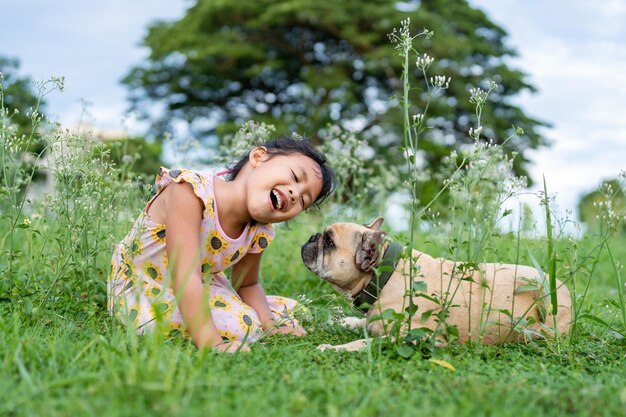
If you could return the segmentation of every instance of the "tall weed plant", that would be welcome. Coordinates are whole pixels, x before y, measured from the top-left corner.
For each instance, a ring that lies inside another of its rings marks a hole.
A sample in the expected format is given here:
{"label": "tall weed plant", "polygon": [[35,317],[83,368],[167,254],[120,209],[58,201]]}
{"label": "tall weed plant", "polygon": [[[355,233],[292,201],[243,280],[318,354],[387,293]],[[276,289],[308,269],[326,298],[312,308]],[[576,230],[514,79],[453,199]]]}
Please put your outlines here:
{"label": "tall weed plant", "polygon": [[[594,204],[598,212],[595,225],[591,232],[592,245],[585,251],[578,250],[578,242],[570,242],[574,248],[573,253],[565,258],[563,262],[567,273],[571,278],[573,288],[576,294],[574,306],[577,317],[581,320],[593,322],[599,324],[615,337],[626,341],[626,281],[623,274],[623,258],[618,255],[623,247],[625,237],[624,230],[626,223],[626,213],[623,206],[619,210],[620,205],[619,196],[623,194],[626,187],[626,171],[621,171],[618,177],[617,185],[619,189],[610,184],[605,184],[600,187],[601,199]],[[600,274],[605,275],[605,281],[610,288],[611,297],[607,297],[596,305],[584,302],[590,291],[592,279],[598,280]],[[601,264],[609,265],[608,270],[601,271]],[[578,322],[573,331],[578,332]],[[582,275],[586,279],[579,279]]]}
{"label": "tall weed plant", "polygon": [[[127,229],[137,209],[137,196],[146,193],[140,184],[133,181],[132,164],[128,163],[121,168],[116,167],[110,162],[105,145],[87,133],[74,133],[49,120],[39,112],[39,106],[29,110],[32,128],[28,135],[18,137],[12,119],[15,111],[4,106],[4,92],[0,85],[0,163],[2,167],[0,190],[0,252],[0,300],[13,309],[18,309],[34,319],[44,318],[42,311],[58,315],[76,308],[89,316],[103,311],[106,304],[105,278],[107,274],[112,246],[120,237],[121,230]],[[48,81],[36,84],[40,102],[46,95],[63,88],[63,80],[54,78]],[[35,155],[29,151],[33,142],[42,144],[43,151]],[[48,178],[45,184],[34,180],[36,175]]]}
{"label": "tall weed plant", "polygon": [[[612,254],[610,239],[619,228],[616,223],[625,215],[613,212],[609,190],[602,217],[604,226],[600,228],[599,244],[582,255],[575,239],[563,239],[563,226],[567,223],[554,217],[554,199],[549,198],[547,187],[538,196],[545,210],[545,239],[538,239],[539,244],[522,236],[522,213],[517,231],[503,231],[504,219],[514,214],[509,208],[526,186],[527,180],[513,175],[513,156],[508,158],[502,148],[524,131],[515,127],[515,134],[497,145],[483,135],[481,116],[490,94],[501,87],[488,80],[484,87],[470,88],[470,102],[475,105],[474,126],[467,131],[474,144],[451,152],[439,174],[442,187],[431,202],[421,202],[419,194],[421,174],[416,159],[420,137],[428,130],[428,110],[431,102],[444,94],[451,80],[443,75],[431,75],[428,71],[435,59],[425,54],[420,54],[414,47],[416,39],[434,35],[427,29],[413,36],[408,18],[389,35],[402,62],[402,94],[399,101],[404,121],[402,150],[405,156],[405,188],[410,196],[406,206],[410,216],[409,232],[404,242],[407,248],[404,258],[411,263],[406,291],[408,302],[401,311],[387,310],[374,319],[386,321],[388,331],[393,337],[386,339],[395,354],[408,358],[417,352],[427,356],[431,355],[438,339],[454,341],[459,331],[447,323],[453,296],[459,289],[462,280],[472,272],[480,270],[479,264],[486,261],[504,261],[534,265],[541,272],[542,282],[529,283],[538,293],[536,304],[544,316],[549,310],[554,314],[558,301],[556,297],[556,277],[567,284],[573,292],[575,319],[571,335],[557,335],[555,347],[559,351],[562,337],[574,342],[580,319],[592,320],[603,325],[620,339],[626,326],[624,302],[624,282],[621,276],[621,265]],[[430,292],[419,279],[419,271],[409,249],[416,247],[418,234],[427,231],[429,240],[437,246],[442,255],[457,261],[450,287],[439,293]],[[586,295],[592,281],[594,267],[583,273],[588,263],[597,264],[603,250],[609,255],[617,298],[606,302],[615,309],[611,320],[606,320],[584,309]],[[522,317],[513,317],[507,312],[500,312],[509,315],[512,329],[533,338],[542,336],[529,328],[533,323]],[[438,325],[434,332],[425,328],[411,329],[411,317],[421,314],[423,319],[435,314]],[[427,97],[425,108],[417,110],[412,103],[413,83],[417,78],[423,81],[422,95]],[[438,304],[438,312],[419,312],[413,299],[424,296]],[[445,217],[431,208],[445,196]],[[484,322],[480,329],[486,328],[490,312],[488,300],[484,300]],[[507,248],[514,247],[513,253],[503,253],[502,244],[505,239],[509,241]],[[547,330],[554,323],[544,323]],[[522,205],[518,202],[519,212],[523,212]],[[483,282],[474,285],[489,285]],[[482,335],[475,335],[479,341]]]}

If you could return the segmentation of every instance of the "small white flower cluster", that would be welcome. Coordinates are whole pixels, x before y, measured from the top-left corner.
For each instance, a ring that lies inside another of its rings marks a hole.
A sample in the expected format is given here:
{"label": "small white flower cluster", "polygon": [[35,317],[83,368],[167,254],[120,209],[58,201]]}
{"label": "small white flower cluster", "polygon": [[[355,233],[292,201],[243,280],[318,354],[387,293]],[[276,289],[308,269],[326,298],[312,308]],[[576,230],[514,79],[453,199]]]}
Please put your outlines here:
{"label": "small white flower cluster", "polygon": [[477,88],[470,88],[469,92],[470,94],[470,103],[476,104],[478,105],[482,105],[486,102],[488,95],[487,91],[484,90],[480,88],[476,87]]}
{"label": "small white flower cluster", "polygon": [[301,294],[297,296],[296,299],[300,304],[307,305],[311,304],[312,300],[309,298],[304,294]]}
{"label": "small white flower cluster", "polygon": [[436,77],[431,77],[430,80],[431,84],[436,88],[434,89],[447,89],[449,86],[451,79],[451,77],[441,76],[434,76]]}
{"label": "small white flower cluster", "polygon": [[[606,199],[602,201],[597,201],[593,203],[593,207],[597,209],[599,213],[596,215],[596,219],[605,221],[609,228],[613,227],[620,221],[625,220],[623,215],[618,214],[615,210],[613,205],[613,201],[610,197],[610,194],[606,194],[605,197]],[[612,190],[611,189],[610,185],[607,186],[608,190]]]}
{"label": "small white flower cluster", "polygon": [[312,321],[313,317],[308,307],[313,301],[307,297],[303,294],[301,294],[296,297],[296,299],[298,302],[295,308],[294,315],[297,318],[302,321]]}
{"label": "small white flower cluster", "polygon": [[431,65],[434,61],[434,58],[433,58],[428,55],[424,53],[422,56],[417,58],[416,62],[416,66],[420,69],[425,72]]}
{"label": "small white flower cluster", "polygon": [[470,102],[477,105],[477,106],[481,106],[485,104],[488,97],[491,92],[497,89],[498,85],[495,81],[489,81],[487,85],[487,90],[478,87],[469,89],[470,97]]}
{"label": "small white flower cluster", "polygon": [[424,115],[420,113],[420,114],[413,115],[413,123],[414,125],[418,125],[422,124],[424,119]]}
{"label": "small white flower cluster", "polygon": [[401,29],[394,28],[388,36],[391,43],[396,44],[396,49],[399,50],[401,55],[407,53],[413,49],[413,43],[414,39],[420,36],[425,36],[426,39],[430,39],[434,34],[434,32],[424,28],[422,32],[414,36],[411,36],[410,27],[410,18],[407,18],[401,21]]}
{"label": "small white flower cluster", "polygon": [[401,29],[394,28],[388,36],[391,43],[397,44],[396,48],[399,49],[411,48],[412,44],[413,37],[411,37],[410,32],[410,18],[407,18],[401,21]]}
{"label": "small white flower cluster", "polygon": [[273,124],[267,124],[263,122],[259,123],[252,121],[246,121],[234,135],[229,136],[224,139],[223,143],[220,147],[220,155],[214,159],[218,163],[228,163],[236,161],[252,149],[270,140],[277,130]]}
{"label": "small white flower cluster", "polygon": [[57,90],[61,92],[64,91],[64,77],[56,77],[54,76],[49,79],[44,81],[33,81],[33,85],[38,91],[39,96],[44,97],[53,91]]}
{"label": "small white flower cluster", "polygon": [[[442,181],[450,196],[452,210],[465,220],[442,224],[435,219],[430,222],[430,226],[434,228],[433,237],[441,240],[441,244],[455,246],[462,240],[478,241],[487,233],[497,226],[507,212],[503,208],[507,200],[516,196],[524,189],[527,182],[527,178],[515,176],[513,168],[513,158],[505,155],[501,145],[495,145],[492,140],[488,142],[476,141],[460,154],[453,152],[443,160],[444,171],[446,176]],[[480,129],[471,131],[474,136],[480,133]],[[451,235],[457,241],[450,243]]]}
{"label": "small white flower cluster", "polygon": [[471,127],[470,126],[469,132],[469,136],[472,138],[476,141],[480,140],[479,139],[483,129],[482,126],[480,126],[476,128],[475,129]]}
{"label": "small white flower cluster", "polygon": [[58,89],[58,91],[63,92],[64,90],[64,86],[65,78],[64,76],[58,77],[53,77],[55,76],[51,77],[51,81],[55,86],[56,89]]}
{"label": "small white flower cluster", "polygon": [[540,190],[535,193],[535,196],[540,199],[540,206],[545,206],[547,205],[549,206],[554,205],[557,199],[557,195],[556,193],[546,194],[544,191]]}
{"label": "small white flower cluster", "polygon": [[335,323],[339,323],[345,318],[345,314],[343,310],[340,306],[336,305],[332,305],[331,307],[330,305],[330,320],[331,324]]}
{"label": "small white flower cluster", "polygon": [[[369,198],[373,195],[380,197],[380,202],[385,200],[381,197],[396,188],[398,180],[397,167],[393,165],[389,166],[381,159],[375,157],[374,151],[367,141],[359,138],[352,132],[343,129],[336,125],[332,125],[325,132],[324,142],[320,145],[320,150],[327,156],[330,166],[332,166],[338,180],[333,199],[348,207],[360,207],[363,200]],[[377,175],[377,181],[371,181],[373,175]]]}

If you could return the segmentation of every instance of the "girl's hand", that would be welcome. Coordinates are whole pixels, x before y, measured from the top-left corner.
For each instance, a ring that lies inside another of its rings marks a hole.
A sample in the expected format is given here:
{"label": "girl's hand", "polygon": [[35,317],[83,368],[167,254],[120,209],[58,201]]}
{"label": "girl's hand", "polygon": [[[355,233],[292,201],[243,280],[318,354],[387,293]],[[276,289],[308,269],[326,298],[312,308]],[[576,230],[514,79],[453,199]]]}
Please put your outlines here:
{"label": "girl's hand", "polygon": [[277,324],[269,331],[269,335],[278,334],[291,335],[299,337],[305,336],[307,332],[302,326],[298,325],[294,325],[290,323],[286,323],[288,324],[281,326]]}
{"label": "girl's hand", "polygon": [[238,341],[229,341],[223,342],[218,344],[214,346],[214,349],[219,352],[236,353],[234,352],[242,351],[249,352],[250,348],[249,344]]}

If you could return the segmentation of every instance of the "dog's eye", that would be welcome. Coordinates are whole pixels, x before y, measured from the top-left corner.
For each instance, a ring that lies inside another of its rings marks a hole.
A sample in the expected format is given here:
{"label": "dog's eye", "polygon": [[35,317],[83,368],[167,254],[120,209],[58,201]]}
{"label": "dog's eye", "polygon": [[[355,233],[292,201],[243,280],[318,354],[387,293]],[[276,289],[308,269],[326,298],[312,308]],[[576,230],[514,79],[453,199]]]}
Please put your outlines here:
{"label": "dog's eye", "polygon": [[324,239],[323,242],[325,248],[333,248],[334,246],[334,244],[331,236],[329,233],[325,233],[323,239]]}

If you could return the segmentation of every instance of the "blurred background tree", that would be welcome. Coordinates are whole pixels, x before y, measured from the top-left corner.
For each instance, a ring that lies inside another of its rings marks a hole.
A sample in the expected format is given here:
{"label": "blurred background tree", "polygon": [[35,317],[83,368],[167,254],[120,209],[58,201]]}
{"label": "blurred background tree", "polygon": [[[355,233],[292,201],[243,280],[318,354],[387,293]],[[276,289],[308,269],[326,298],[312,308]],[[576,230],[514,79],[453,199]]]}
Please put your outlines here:
{"label": "blurred background tree", "polygon": [[[618,217],[626,214],[626,191],[624,187],[623,179],[616,178],[604,181],[594,190],[582,196],[578,203],[578,213],[580,221],[593,229],[598,228],[602,222],[606,223],[607,220],[616,221],[622,233],[626,233],[626,219]],[[607,217],[614,217],[614,219],[607,219]]]}
{"label": "blurred background tree", "polygon": [[[397,147],[401,142],[402,119],[395,96],[400,92],[400,61],[387,35],[404,19],[410,16],[415,33],[425,27],[436,34],[430,41],[420,37],[415,46],[420,53],[427,53],[436,59],[429,74],[450,76],[452,81],[445,97],[430,103],[427,130],[420,143],[424,170],[437,171],[442,159],[452,151],[472,141],[467,132],[475,121],[474,106],[469,103],[469,88],[491,79],[500,85],[490,96],[483,115],[484,136],[499,144],[513,133],[512,125],[521,127],[525,133],[505,145],[506,152],[519,152],[514,167],[516,175],[526,175],[528,162],[524,151],[547,145],[537,129],[548,124],[530,117],[511,100],[522,91],[535,92],[523,73],[506,63],[516,52],[505,44],[506,32],[488,19],[484,12],[470,6],[466,0],[428,0],[401,2],[390,0],[238,0],[196,0],[181,20],[152,24],[144,41],[151,53],[145,62],[131,69],[124,81],[130,91],[131,108],[151,120],[152,132],[157,135],[183,124],[194,138],[219,139],[249,119],[274,124],[278,133],[295,131],[319,141],[329,138],[329,123],[354,132],[373,149],[363,157],[380,158],[399,166],[402,156]],[[423,91],[414,90],[415,113],[422,113],[425,104]],[[423,186],[424,201],[434,194],[439,184],[432,181]],[[416,69],[412,86],[424,85]]]}
{"label": "blurred background tree", "polygon": [[[118,167],[123,167],[122,172],[132,172],[133,176],[138,174],[148,183],[152,183],[160,167],[164,165],[161,158],[163,150],[163,143],[156,141],[149,141],[142,137],[121,137],[117,139],[103,141],[104,146],[109,152],[109,159]],[[128,171],[125,167],[128,166]]]}
{"label": "blurred background tree", "polygon": [[[19,60],[4,56],[0,56],[0,85],[0,96],[1,106],[6,112],[0,116],[8,119],[2,124],[6,127],[10,125],[16,130],[11,135],[20,157],[20,164],[21,172],[32,174],[33,178],[37,180],[42,179],[42,173],[37,168],[37,157],[45,153],[46,145],[37,131],[33,129],[33,122],[31,118],[32,111],[36,109],[42,115],[45,108],[45,101],[40,95],[31,78],[19,74]],[[18,186],[23,192],[24,186],[16,172],[3,167],[0,171],[0,184],[7,186]]]}
{"label": "blurred background tree", "polygon": [[[20,64],[18,60],[3,56],[0,56],[0,73],[2,73],[2,99],[4,104],[4,108],[10,109],[10,113],[7,115],[18,129],[16,137],[29,134],[32,129],[32,122],[29,116],[31,110],[36,108],[39,99],[31,78],[27,76],[23,76],[18,74]],[[42,144],[33,142],[33,146],[38,148],[28,149],[32,152],[40,152]],[[42,101],[39,105],[39,112],[42,113],[46,103]],[[19,111],[14,114],[14,110]]]}

